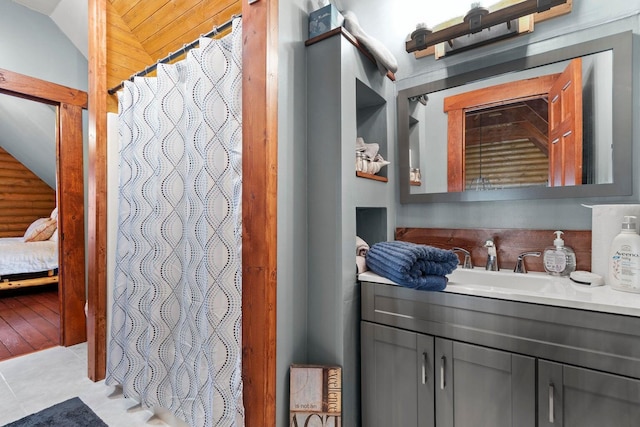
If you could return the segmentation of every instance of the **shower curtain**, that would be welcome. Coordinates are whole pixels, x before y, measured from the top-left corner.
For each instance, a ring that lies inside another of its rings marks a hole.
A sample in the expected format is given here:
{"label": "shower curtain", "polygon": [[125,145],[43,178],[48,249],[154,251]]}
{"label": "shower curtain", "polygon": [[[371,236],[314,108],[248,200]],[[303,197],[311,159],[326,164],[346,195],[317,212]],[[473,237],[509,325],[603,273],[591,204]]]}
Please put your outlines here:
{"label": "shower curtain", "polygon": [[127,83],[119,95],[120,172],[118,224],[110,339],[108,348],[106,384],[121,385],[125,396],[137,399],[146,407],[163,407],[192,426],[244,426],[241,372],[241,42],[241,19],[235,18],[231,35],[218,39],[201,38],[197,49],[190,50],[183,61],[170,65],[158,65],[157,78],[137,78]]}

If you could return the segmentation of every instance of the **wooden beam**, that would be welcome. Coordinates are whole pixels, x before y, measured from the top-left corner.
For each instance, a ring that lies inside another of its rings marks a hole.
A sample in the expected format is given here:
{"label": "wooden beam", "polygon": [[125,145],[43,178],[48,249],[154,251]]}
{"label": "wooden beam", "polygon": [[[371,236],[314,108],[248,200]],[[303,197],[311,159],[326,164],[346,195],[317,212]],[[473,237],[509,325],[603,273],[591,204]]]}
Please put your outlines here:
{"label": "wooden beam", "polygon": [[538,98],[542,96],[546,96],[551,86],[557,79],[560,74],[550,74],[537,77],[499,84],[454,95],[445,98],[444,103],[443,111],[446,112],[457,109],[464,109],[468,112],[495,106],[508,104],[516,102]]}
{"label": "wooden beam", "polygon": [[84,308],[86,299],[85,284],[85,238],[84,215],[84,177],[83,156],[82,107],[62,103],[58,109],[59,136],[57,149],[59,164],[65,166],[59,168],[57,177],[59,189],[58,200],[59,259],[61,260],[59,270],[63,291],[61,295],[61,342],[65,347],[86,341],[86,322]]}
{"label": "wooden beam", "polygon": [[243,145],[243,198],[242,202],[243,232],[242,259],[243,295],[243,326],[242,341],[244,396],[246,414],[245,425],[250,426],[272,427],[276,421],[276,345],[277,225],[277,66],[278,1],[259,1],[249,4],[249,0],[242,0],[243,24]]}
{"label": "wooden beam", "polygon": [[518,125],[530,134],[530,141],[544,154],[548,156],[549,149],[548,144],[548,135],[545,134],[539,131],[539,129],[534,126],[529,122],[523,122]]}
{"label": "wooden beam", "polygon": [[87,320],[88,342],[88,375],[91,380],[98,381],[105,377],[106,369],[106,300],[107,293],[106,262],[107,219],[106,214],[107,192],[106,184],[107,90],[107,58],[106,39],[107,27],[106,0],[89,0],[89,91],[91,95],[89,99],[89,139],[88,196],[89,200],[88,225],[88,307]]}
{"label": "wooden beam", "polygon": [[54,83],[27,76],[4,69],[0,69],[0,93],[6,94],[55,105],[62,103],[78,106],[83,108],[87,108],[87,93],[83,91],[64,86]]}

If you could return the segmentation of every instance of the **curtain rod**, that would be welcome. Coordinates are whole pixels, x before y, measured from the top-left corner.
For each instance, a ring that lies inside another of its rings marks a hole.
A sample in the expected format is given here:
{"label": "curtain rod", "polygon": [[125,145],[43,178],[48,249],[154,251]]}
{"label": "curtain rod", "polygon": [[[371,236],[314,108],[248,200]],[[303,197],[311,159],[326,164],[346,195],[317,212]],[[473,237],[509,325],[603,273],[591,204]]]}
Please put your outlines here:
{"label": "curtain rod", "polygon": [[[240,14],[232,15],[232,16],[229,20],[220,25],[216,26],[209,32],[201,36],[189,44],[185,44],[182,48],[170,54],[148,67],[130,76],[127,80],[132,81],[136,77],[144,76],[154,71],[159,64],[169,62],[186,53],[199,45],[199,39],[203,37],[213,37],[224,31],[230,27],[234,19],[243,16]],[[118,85],[108,90],[109,95],[113,95],[119,90],[124,87],[124,80]]]}

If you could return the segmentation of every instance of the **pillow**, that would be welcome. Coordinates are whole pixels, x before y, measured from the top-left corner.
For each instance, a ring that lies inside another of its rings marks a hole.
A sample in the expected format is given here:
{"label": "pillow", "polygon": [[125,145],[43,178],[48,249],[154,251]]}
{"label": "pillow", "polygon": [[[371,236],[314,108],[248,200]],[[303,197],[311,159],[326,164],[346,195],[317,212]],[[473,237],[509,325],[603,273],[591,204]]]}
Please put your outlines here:
{"label": "pillow", "polygon": [[49,239],[49,240],[54,241],[58,241],[58,229],[56,228],[55,230]]}
{"label": "pillow", "polygon": [[25,233],[24,238],[24,242],[31,242],[47,240],[50,238],[57,227],[57,221],[52,218],[40,218],[33,222],[28,228]]}
{"label": "pillow", "polygon": [[50,217],[51,218],[57,220],[58,216],[58,209],[57,207],[51,212]]}

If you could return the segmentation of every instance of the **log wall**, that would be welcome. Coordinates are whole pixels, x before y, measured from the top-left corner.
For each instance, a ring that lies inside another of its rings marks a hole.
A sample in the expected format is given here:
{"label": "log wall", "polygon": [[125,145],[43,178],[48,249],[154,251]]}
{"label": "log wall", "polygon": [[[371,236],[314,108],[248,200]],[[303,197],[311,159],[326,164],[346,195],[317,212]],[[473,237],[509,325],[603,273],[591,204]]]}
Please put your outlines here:
{"label": "log wall", "polygon": [[29,225],[36,219],[49,216],[56,205],[56,192],[43,181],[7,152],[0,147],[0,237],[22,237]]}

